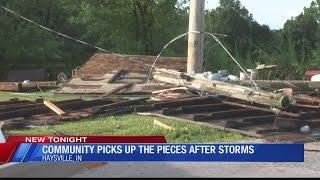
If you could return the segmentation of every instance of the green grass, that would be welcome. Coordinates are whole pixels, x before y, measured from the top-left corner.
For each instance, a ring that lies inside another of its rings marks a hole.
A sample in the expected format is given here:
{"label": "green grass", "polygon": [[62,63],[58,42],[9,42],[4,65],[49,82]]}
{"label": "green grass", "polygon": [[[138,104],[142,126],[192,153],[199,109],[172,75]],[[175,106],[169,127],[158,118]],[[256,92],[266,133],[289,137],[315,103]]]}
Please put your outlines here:
{"label": "green grass", "polygon": [[[64,124],[52,126],[56,131],[71,135],[148,135],[164,135],[169,143],[199,143],[220,142],[224,142],[242,140],[247,138],[235,133],[224,132],[206,127],[189,123],[175,121],[170,119],[162,119],[151,117],[132,115],[125,115],[123,116],[114,116],[99,118],[94,118],[84,119],[80,121],[72,122],[68,122]],[[54,133],[46,126],[42,126],[34,129],[24,130],[4,130],[4,133],[8,135],[54,135]],[[165,130],[153,124],[153,120],[156,119],[173,127],[176,130],[170,131]]]}
{"label": "green grass", "polygon": [[[96,118],[83,119],[82,121],[69,122],[51,127],[60,132],[71,135],[164,135],[169,143],[195,143],[216,142],[235,141],[245,139],[245,137],[235,133],[228,133],[197,125],[190,123],[180,122],[168,119],[164,119],[133,115],[127,115],[123,116],[115,116]],[[39,92],[35,93],[22,93],[0,92],[0,101],[5,101],[14,98],[33,101],[36,99],[41,97],[47,100],[56,101],[79,98],[82,97],[75,95],[55,95],[51,90],[43,93]],[[3,131],[7,135],[54,135],[52,130],[49,130],[48,126],[42,126],[34,129],[20,130],[8,129]],[[155,119],[160,120],[176,129],[173,131],[168,131],[154,125],[153,120]],[[87,100],[93,98],[88,96],[83,96],[82,98]]]}

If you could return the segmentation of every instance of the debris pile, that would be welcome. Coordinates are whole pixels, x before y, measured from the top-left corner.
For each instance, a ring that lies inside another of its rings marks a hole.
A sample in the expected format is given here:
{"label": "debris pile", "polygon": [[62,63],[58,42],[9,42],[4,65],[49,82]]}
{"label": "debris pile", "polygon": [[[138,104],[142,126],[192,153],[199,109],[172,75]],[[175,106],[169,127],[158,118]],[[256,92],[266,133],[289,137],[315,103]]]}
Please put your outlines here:
{"label": "debris pile", "polygon": [[[75,72],[74,77],[62,88],[56,91],[57,93],[64,94],[109,94],[120,87],[120,91],[113,92],[117,94],[149,94],[154,91],[171,88],[175,86],[164,83],[156,82],[152,83],[148,82],[148,74],[150,70],[150,67],[142,65],[147,64],[151,65],[156,57],[150,56],[127,55],[122,57],[112,54],[105,54],[97,53],[85,63],[79,70]],[[174,57],[161,57],[158,61],[158,66],[166,68],[174,69],[178,71],[186,71],[186,58]],[[128,58],[134,58],[138,61],[129,61]],[[131,86],[127,86],[128,84],[132,84]],[[144,64],[141,64],[136,62],[140,62]]]}
{"label": "debris pile", "polygon": [[[286,141],[299,142],[320,138],[320,99],[318,95],[319,82],[301,81],[269,81],[263,80],[247,81],[232,75],[226,70],[221,70],[216,73],[208,72],[193,75],[185,74],[186,58],[167,57],[159,59],[159,63],[152,73],[153,78],[149,79],[150,66],[144,66],[136,62],[128,61],[126,57],[133,57],[142,62],[151,65],[155,57],[150,56],[120,56],[109,54],[101,54],[97,53],[82,67],[75,72],[73,78],[66,83],[63,87],[56,90],[57,93],[68,94],[88,94],[97,96],[95,100],[85,101],[81,99],[53,102],[39,99],[34,102],[15,99],[5,102],[0,102],[0,122],[5,122],[5,127],[19,127],[24,128],[30,125],[56,124],[93,116],[99,116],[120,115],[132,113],[169,118],[173,120],[184,121],[214,128],[224,131],[236,132],[245,135],[258,138],[264,138],[271,141]],[[23,91],[34,88],[43,89],[50,87],[57,86],[56,82],[37,82],[27,81],[23,83],[8,83],[3,87],[9,87],[15,90]],[[252,71],[251,75],[263,70],[273,70],[274,66],[261,65]],[[154,124],[168,130],[175,130],[164,123],[155,120]],[[111,97],[111,95],[134,95],[139,96],[134,99]]]}
{"label": "debris pile", "polygon": [[101,99],[95,100],[85,101],[81,99],[77,99],[55,102],[44,101],[43,99],[38,99],[34,102],[15,99],[5,102],[0,102],[0,121],[5,122],[5,127],[25,127],[28,125],[38,125],[57,124],[66,121],[76,120],[102,114],[109,115],[113,115],[119,113],[125,107],[143,103],[147,100],[146,99],[130,100],[130,101],[123,99]]}
{"label": "debris pile", "polygon": [[210,80],[217,81],[221,81],[225,82],[232,81],[239,81],[240,79],[236,76],[229,74],[228,70],[222,70],[218,71],[218,73],[212,73],[211,71],[205,72],[201,74],[195,74],[196,77],[203,77]]}
{"label": "debris pile", "polygon": [[264,105],[267,105],[271,107],[275,107],[285,109],[289,106],[294,103],[291,97],[281,94],[274,93],[257,89],[231,84],[223,82],[210,80],[192,75],[188,75],[184,73],[166,69],[162,69],[156,68],[153,78],[158,81],[176,85],[177,86],[182,86],[186,87],[200,91],[207,92],[214,94],[224,95],[230,97],[246,101],[253,102]]}

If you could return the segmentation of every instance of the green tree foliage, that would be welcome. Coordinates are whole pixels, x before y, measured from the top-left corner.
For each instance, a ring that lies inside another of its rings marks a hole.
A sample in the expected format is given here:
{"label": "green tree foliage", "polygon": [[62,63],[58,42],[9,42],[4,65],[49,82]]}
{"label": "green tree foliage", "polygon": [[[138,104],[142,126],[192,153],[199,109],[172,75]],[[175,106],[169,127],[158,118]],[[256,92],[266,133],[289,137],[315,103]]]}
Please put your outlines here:
{"label": "green tree foliage", "polygon": [[278,59],[278,63],[286,66],[286,69],[291,69],[291,72],[288,74],[296,74],[296,78],[301,79],[304,75],[305,71],[309,68],[318,65],[319,61],[316,61],[318,54],[317,45],[320,39],[319,32],[320,28],[319,23],[319,2],[313,1],[309,8],[304,8],[304,10],[301,14],[296,17],[294,17],[287,21],[282,30],[278,39],[278,43],[282,51],[281,52],[282,57]]}
{"label": "green tree foliage", "polygon": [[[73,1],[63,0],[1,0],[0,4],[42,25],[114,52],[126,54],[139,54],[154,55],[158,54],[165,44],[178,35],[188,31],[188,15],[189,9],[187,0],[82,0]],[[220,5],[215,9],[207,10],[205,15],[207,32],[224,34],[228,37],[218,37],[222,42],[245,68],[253,68],[258,64],[276,64],[280,67],[276,77],[281,79],[291,74],[297,75],[295,78],[302,79],[306,69],[320,64],[320,59],[320,13],[319,0],[315,1],[298,16],[288,20],[283,29],[279,30],[271,30],[267,25],[261,25],[255,21],[252,14],[237,0],[220,0]],[[1,9],[0,14],[0,70],[35,68],[44,68],[61,67],[69,72],[74,68],[84,63],[96,50],[39,28]],[[219,45],[211,37],[206,37],[205,48],[206,70],[215,71],[221,69],[228,69],[237,75],[239,70]],[[167,49],[164,55],[175,56],[187,56],[187,36],[185,38],[176,42]]]}
{"label": "green tree foliage", "polygon": [[120,0],[116,1],[112,0],[96,1],[87,0],[77,4],[70,2],[70,6],[77,6],[73,8],[79,10],[75,15],[70,17],[70,23],[81,25],[86,27],[86,31],[83,38],[91,42],[96,42],[98,45],[110,50],[123,53],[154,54],[160,51],[163,46],[174,36],[178,34],[186,31],[187,21],[188,16],[187,15],[186,10],[177,7],[177,1],[171,0]]}
{"label": "green tree foliage", "polygon": [[[268,26],[258,24],[246,8],[242,6],[239,0],[220,0],[220,6],[206,13],[206,27],[207,31],[228,35],[226,38],[220,38],[230,51],[245,67],[252,68],[254,67],[256,62],[260,62],[265,61],[265,56],[274,50],[273,43],[274,42],[273,35]],[[217,70],[223,68],[227,68],[236,72],[240,71],[222,49],[218,45],[211,42],[206,44],[207,51],[207,70]]]}

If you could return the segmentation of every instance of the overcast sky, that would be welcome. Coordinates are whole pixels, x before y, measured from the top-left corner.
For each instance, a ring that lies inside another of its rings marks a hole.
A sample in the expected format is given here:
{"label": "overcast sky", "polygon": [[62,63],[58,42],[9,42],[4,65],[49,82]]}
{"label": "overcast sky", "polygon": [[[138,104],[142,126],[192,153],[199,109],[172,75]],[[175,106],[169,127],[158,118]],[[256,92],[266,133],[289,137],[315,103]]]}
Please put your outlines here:
{"label": "overcast sky", "polygon": [[[299,15],[303,10],[303,8],[307,6],[307,7],[311,4],[312,0],[240,0],[243,6],[244,5],[249,11],[249,12],[253,14],[254,19],[260,23],[260,24],[264,24],[268,25],[272,29],[278,29],[282,28],[285,22],[292,17]],[[206,0],[206,9],[210,9],[215,8],[218,6],[219,0]]]}

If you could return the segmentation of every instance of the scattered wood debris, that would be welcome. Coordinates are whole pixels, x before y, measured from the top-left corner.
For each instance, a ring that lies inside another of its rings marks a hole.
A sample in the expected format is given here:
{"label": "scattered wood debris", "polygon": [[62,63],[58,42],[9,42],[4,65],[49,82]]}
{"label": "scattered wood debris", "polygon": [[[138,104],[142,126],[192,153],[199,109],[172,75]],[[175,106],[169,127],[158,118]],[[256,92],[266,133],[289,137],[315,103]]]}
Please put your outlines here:
{"label": "scattered wood debris", "polygon": [[[56,102],[52,102],[64,111],[65,115],[61,116],[55,113],[40,100],[35,102],[27,101],[13,100],[5,102],[0,102],[0,121],[5,122],[13,128],[19,127],[20,128],[27,125],[38,125],[62,123],[65,121],[77,120],[88,117],[97,116],[122,115],[132,113],[146,113],[149,115],[163,117],[181,121],[193,123],[225,131],[236,132],[248,136],[259,138],[265,138],[270,141],[285,140],[289,139],[296,142],[305,141],[318,138],[319,133],[317,129],[320,125],[320,113],[319,109],[309,105],[299,104],[293,105],[285,111],[277,109],[272,109],[268,106],[228,97],[229,96],[205,96],[201,97],[192,97],[176,99],[156,101],[150,100],[150,98],[141,98],[133,100],[121,99],[101,99],[86,101],[78,99]],[[175,129],[163,123],[155,121],[155,125],[159,126],[168,130]],[[304,126],[309,126],[311,130],[310,133],[301,133],[300,128]]]}
{"label": "scattered wood debris", "polygon": [[101,96],[99,96],[100,99],[103,98],[107,97],[118,92],[131,87],[132,85],[132,83],[127,83],[129,84],[125,84],[114,89]]}
{"label": "scattered wood debris", "polygon": [[55,105],[49,101],[44,100],[43,103],[44,101],[44,105],[45,105],[53,111],[60,116],[64,115],[65,113],[65,112]]}
{"label": "scattered wood debris", "polygon": [[[309,108],[291,107],[291,109],[286,111],[275,111],[266,106],[262,106],[258,104],[252,104],[248,102],[221,96],[220,98],[209,96],[204,97],[188,98],[164,102],[154,102],[143,105],[135,106],[135,112],[140,115],[146,115],[156,117],[169,118],[172,120],[187,122],[209,127],[224,131],[234,132],[256,138],[264,138],[273,142],[281,140],[282,141],[299,142],[310,141],[310,139],[320,139],[319,132],[320,132],[318,119],[320,116],[318,109]],[[301,127],[307,125],[311,128],[311,132],[306,134],[299,131]]]}
{"label": "scattered wood debris", "polygon": [[293,103],[291,97],[280,94],[273,93],[257,89],[250,88],[238,85],[235,85],[218,81],[214,81],[203,78],[198,77],[171,70],[165,69],[161,69],[157,68],[154,75],[154,79],[163,82],[173,84],[177,86],[182,86],[201,91],[206,92],[220,94],[230,97],[256,103],[284,109],[288,108]]}
{"label": "scattered wood debris", "polygon": [[157,91],[152,92],[153,96],[152,95],[151,99],[157,101],[161,101],[169,99],[175,99],[186,98],[195,97],[199,95],[200,94],[196,92],[189,89],[185,87],[181,87],[177,88],[173,88]]}
{"label": "scattered wood debris", "polygon": [[[251,88],[251,82],[245,81],[231,81],[225,82],[211,80],[194,75],[188,75],[182,72],[186,72],[186,58],[168,57],[160,58],[153,74],[151,83],[148,78],[149,67],[126,59],[132,57],[146,64],[152,64],[155,57],[151,56],[125,56],[121,57],[110,54],[103,54],[97,53],[82,67],[73,73],[73,78],[63,87],[55,92],[65,94],[83,94],[100,95],[97,99],[89,101],[78,99],[56,102],[38,100],[34,102],[15,99],[5,102],[0,102],[0,122],[4,122],[11,127],[23,127],[27,125],[36,125],[53,124],[95,116],[119,115],[133,113],[169,118],[175,120],[193,123],[225,131],[235,132],[257,138],[265,138],[270,141],[283,141],[288,140],[296,142],[319,138],[320,116],[320,103],[319,92],[315,90],[320,88],[320,82],[300,81],[267,81],[259,80],[255,81],[260,88]],[[47,82],[7,83],[0,83],[0,88],[12,91],[26,91],[33,90],[40,91],[52,88],[57,88],[56,82]],[[115,99],[105,98],[111,95],[133,95],[139,95],[138,99],[131,100],[125,99]],[[153,124],[170,131],[174,128],[155,119]],[[263,66],[256,67],[257,71],[272,69],[276,66]],[[301,127],[309,127],[310,131],[301,132]],[[141,98],[140,95],[147,95],[147,98]]]}
{"label": "scattered wood debris", "polygon": [[174,130],[174,128],[166,124],[154,119],[154,124],[166,130],[170,131]]}
{"label": "scattered wood debris", "polygon": [[[130,100],[130,101],[123,99],[105,99],[86,101],[80,99],[68,100],[64,101],[54,102],[55,104],[46,102],[47,106],[42,102],[44,101],[40,99],[35,102],[27,101],[21,101],[17,100],[13,101],[3,102],[0,103],[0,122],[6,122],[6,127],[14,128],[21,125],[25,126],[28,125],[39,125],[56,124],[63,123],[63,121],[67,121],[76,120],[89,117],[103,114],[107,114],[112,115],[125,108],[131,106],[145,103],[146,99]],[[53,109],[55,113],[51,113]],[[58,106],[60,110],[57,109]]]}
{"label": "scattered wood debris", "polygon": [[[89,59],[75,74],[73,78],[63,87],[57,90],[57,93],[66,94],[106,94],[128,84],[133,84],[130,88],[125,89],[120,92],[116,92],[116,94],[143,94],[147,95],[154,91],[175,87],[174,86],[166,83],[154,82],[148,82],[148,74],[151,68],[132,61],[128,61],[128,58],[134,58],[143,63],[151,65],[156,57],[152,56],[126,55],[121,57],[111,54],[97,53]],[[158,61],[157,67],[171,68],[180,71],[185,71],[187,62],[186,58],[176,57],[161,57]]]}

